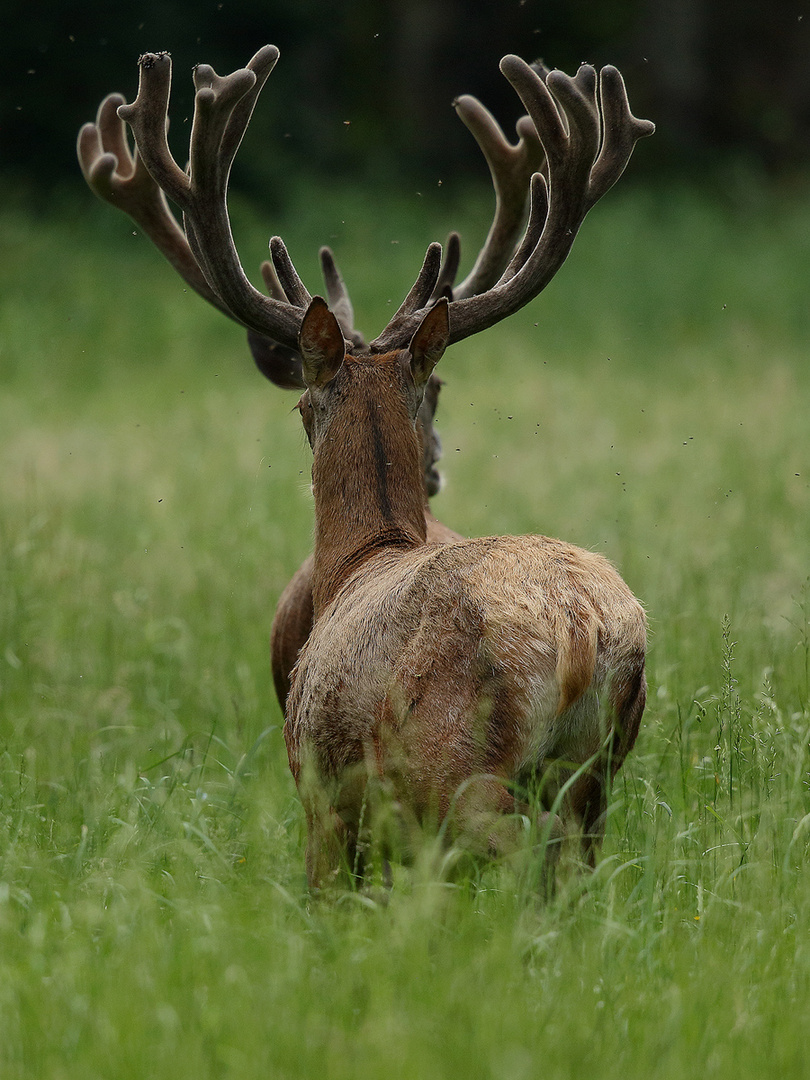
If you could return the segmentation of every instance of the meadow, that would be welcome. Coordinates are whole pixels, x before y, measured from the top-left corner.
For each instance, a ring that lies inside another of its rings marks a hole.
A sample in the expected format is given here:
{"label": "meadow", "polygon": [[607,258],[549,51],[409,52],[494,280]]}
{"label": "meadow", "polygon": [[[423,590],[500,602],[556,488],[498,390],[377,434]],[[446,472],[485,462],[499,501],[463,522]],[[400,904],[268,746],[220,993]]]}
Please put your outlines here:
{"label": "meadow", "polygon": [[[487,865],[443,875],[429,859],[397,874],[387,906],[352,892],[314,903],[305,889],[303,816],[289,773],[269,668],[268,640],[275,600],[311,545],[310,456],[291,395],[272,388],[252,367],[241,332],[188,291],[126,220],[78,190],[45,209],[7,190],[0,205],[0,1076],[12,1078],[413,1078],[806,1077],[806,1018],[810,1000],[810,333],[810,193],[806,180],[778,188],[742,174],[720,193],[623,181],[586,220],[569,260],[544,294],[510,322],[451,349],[440,364],[444,487],[434,512],[463,535],[540,531],[607,554],[645,605],[650,616],[649,699],[640,739],[613,787],[604,851],[593,876],[563,866],[556,897],[547,904],[507,868]],[[279,211],[235,203],[235,231],[246,269],[257,268],[270,233],[280,231],[313,292],[318,244],[331,243],[353,295],[359,328],[373,335],[410,285],[427,242],[460,227],[468,260],[490,211],[486,192],[349,192],[307,189]]]}

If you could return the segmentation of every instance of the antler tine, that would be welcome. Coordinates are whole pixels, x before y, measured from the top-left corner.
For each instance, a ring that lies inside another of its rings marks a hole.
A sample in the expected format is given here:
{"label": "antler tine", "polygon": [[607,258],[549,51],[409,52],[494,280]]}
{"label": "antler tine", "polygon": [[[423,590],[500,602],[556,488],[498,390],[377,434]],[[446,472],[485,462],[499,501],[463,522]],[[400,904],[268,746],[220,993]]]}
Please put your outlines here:
{"label": "antler tine", "polygon": [[161,190],[183,209],[191,187],[190,177],[174,160],[168,147],[167,134],[168,121],[167,117],[171,83],[171,58],[167,52],[143,54],[139,59],[139,87],[135,102],[119,106],[118,116],[131,126],[141,156],[149,172]]}
{"label": "antler tine", "polygon": [[[126,139],[125,127],[118,118],[116,110],[121,104],[125,104],[125,98],[120,93],[110,93],[102,100],[97,111],[95,123],[86,123],[80,130],[77,142],[77,156],[87,183],[102,199],[117,205],[117,187],[131,180],[135,171],[135,162]],[[104,168],[99,170],[99,159],[106,155],[110,156]],[[115,185],[107,183],[114,172]]]}
{"label": "antler tine", "polygon": [[[630,112],[623,82],[615,68],[604,69],[597,88],[596,71],[584,64],[573,78],[559,71],[535,70],[518,57],[509,54],[501,62],[501,70],[521,98],[545,152],[544,173],[534,172],[531,185],[531,204],[526,231],[517,251],[497,282],[476,295],[455,296],[450,304],[450,344],[483,330],[509,316],[540,293],[564,262],[587,212],[621,175],[638,139],[655,131],[653,123],[636,119]],[[371,346],[380,351],[403,346],[424,311],[406,318],[392,321]]]}
{"label": "antler tine", "polygon": [[441,270],[442,252],[441,244],[431,243],[428,247],[422,267],[413,286],[395,315],[395,319],[402,316],[421,310],[429,300],[433,293],[439,278]]}
{"label": "antler tine", "polygon": [[[278,50],[273,46],[266,46],[254,55],[245,67],[223,77],[218,76],[210,65],[200,64],[194,68],[193,79],[196,91],[194,117],[191,134],[189,167],[193,188],[200,193],[210,193],[221,205],[225,204],[231,168],[251,117],[259,94],[278,59]],[[184,206],[186,230],[195,253],[210,280],[218,273],[214,260],[197,236],[189,208]],[[296,285],[305,292],[299,278],[292,269]],[[228,222],[227,232],[233,246]]]}
{"label": "antler tine", "polygon": [[421,269],[413,286],[380,337],[370,343],[369,349],[376,352],[384,352],[401,346],[410,340],[410,328],[416,326],[419,321],[418,315],[429,302],[434,292],[441,268],[442,250],[440,244],[434,242],[429,245]]}
{"label": "antler tine", "polygon": [[268,295],[279,301],[284,302],[287,298],[271,261],[265,260],[260,265],[260,272]]}
{"label": "antler tine", "polygon": [[330,307],[335,315],[347,341],[355,348],[363,349],[367,346],[363,335],[354,328],[354,313],[349,294],[335,261],[333,253],[328,246],[323,246],[319,252],[320,261]]}
{"label": "antler tine", "polygon": [[189,243],[208,283],[232,316],[249,328],[295,350],[303,310],[290,302],[283,302],[254,288],[246,277],[235,248],[227,213],[227,187],[231,164],[253,110],[257,95],[278,58],[278,49],[268,45],[254,56],[248,67],[221,78],[207,64],[195,69],[195,108],[191,139],[189,172],[182,171],[169,152],[165,129],[171,82],[171,60],[166,52],[141,56],[139,91],[134,103],[119,107],[119,116],[131,125],[144,163],[159,186],[183,211]]}
{"label": "antler tine", "polygon": [[143,231],[190,287],[215,307],[232,317],[208,284],[190,248],[186,237],[168,206],[164,195],[146,168],[136,146],[134,154],[130,151],[123,122],[116,111],[127,102],[121,94],[113,93],[104,98],[98,109],[96,122],[82,125],[77,142],[77,155],[86,181],[97,196],[126,213]]}
{"label": "antler tine", "polygon": [[543,232],[547,220],[549,204],[548,197],[548,185],[545,177],[539,172],[532,175],[530,187],[530,211],[525,233],[512,259],[500,279],[501,283],[508,281],[521,269],[538,244]]}
{"label": "antler tine", "polygon": [[194,68],[193,79],[196,90],[195,109],[190,145],[190,171],[202,188],[213,185],[226,190],[232,163],[249,123],[259,94],[279,57],[278,49],[273,46],[266,46],[254,55],[245,67],[223,77],[218,76],[210,65],[200,64]]}
{"label": "antler tine", "polygon": [[332,250],[327,246],[322,246],[319,251],[319,257],[324,278],[329,305],[339,322],[352,328],[354,320],[353,308],[344,282],[336,264]]}
{"label": "antler tine", "polygon": [[293,264],[283,240],[277,236],[273,236],[270,242],[270,248],[271,258],[276,274],[289,303],[304,310],[313,298],[304,285]]}
{"label": "antler tine", "polygon": [[591,199],[594,203],[618,180],[628,163],[637,139],[651,135],[656,127],[651,121],[636,118],[631,112],[624,81],[619,71],[614,66],[607,66],[601,70],[599,83],[602,121],[602,143],[599,155],[591,173]]}
{"label": "antler tine", "polygon": [[257,78],[252,89],[237,103],[226,126],[222,142],[222,158],[232,163],[249,123],[259,95],[279,58],[279,50],[274,46],[268,45],[259,50],[246,65],[246,70],[253,71]]}
{"label": "antler tine", "polygon": [[596,72],[588,65],[582,65],[573,78],[560,71],[552,71],[543,79],[527,64],[518,57],[508,56],[501,61],[501,69],[521,98],[544,146],[548,162],[549,201],[564,199],[567,207],[572,207],[587,181],[599,146],[600,128],[596,97]]}
{"label": "antler tine", "polygon": [[460,257],[461,251],[459,234],[453,230],[448,236],[445,246],[443,258],[436,283],[430,297],[432,303],[444,295],[447,299],[452,299],[455,294],[454,284],[460,263]]}
{"label": "antler tine", "polygon": [[518,142],[514,145],[509,142],[492,114],[475,97],[464,95],[454,101],[456,112],[476,139],[488,164],[496,197],[495,215],[485,242],[470,273],[452,292],[455,299],[472,296],[484,291],[496,283],[512,256],[526,218],[529,185],[532,174],[543,169],[545,154],[534,125],[523,117],[518,123]]}

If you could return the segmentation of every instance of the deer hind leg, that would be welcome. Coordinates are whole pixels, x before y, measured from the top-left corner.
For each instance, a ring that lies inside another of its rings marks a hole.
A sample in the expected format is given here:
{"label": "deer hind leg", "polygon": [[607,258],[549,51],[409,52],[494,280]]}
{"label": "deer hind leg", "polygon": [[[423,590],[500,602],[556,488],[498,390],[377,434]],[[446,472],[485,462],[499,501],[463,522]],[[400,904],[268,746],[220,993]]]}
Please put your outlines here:
{"label": "deer hind leg", "polygon": [[386,903],[393,884],[393,875],[390,862],[376,850],[373,839],[367,831],[360,835],[342,819],[333,809],[328,817],[307,817],[308,839],[306,850],[306,872],[310,889],[320,892],[340,884],[349,889],[356,889],[381,903]]}
{"label": "deer hind leg", "polygon": [[610,772],[611,779],[615,776],[636,741],[646,703],[647,686],[644,668],[643,654],[625,679],[615,679],[611,688],[611,703],[613,715],[613,733],[611,749]]}
{"label": "deer hind leg", "polygon": [[336,884],[379,895],[379,891],[371,888],[371,881],[381,883],[383,890],[391,889],[392,873],[386,855],[391,850],[396,851],[396,814],[387,790],[378,783],[369,780],[364,763],[345,771],[339,785],[317,787],[313,785],[307,789],[306,814],[308,837],[306,860],[308,881],[311,888],[320,889]]}
{"label": "deer hind leg", "polygon": [[581,828],[581,850],[584,864],[592,869],[595,867],[596,853],[601,845],[604,835],[607,805],[608,780],[607,775],[607,755],[600,755],[599,759],[584,773],[575,780],[569,792],[568,805],[571,815]]}
{"label": "deer hind leg", "polygon": [[643,655],[627,675],[614,679],[609,692],[611,731],[607,745],[595,763],[572,785],[568,803],[571,813],[582,827],[582,853],[585,864],[594,868],[596,853],[604,837],[608,795],[611,783],[636,740],[646,702],[646,684]]}
{"label": "deer hind leg", "polygon": [[493,776],[479,776],[470,781],[458,795],[452,813],[453,829],[461,846],[473,854],[489,858],[500,858],[518,865],[527,853],[535,866],[537,857],[541,860],[540,874],[541,890],[548,897],[553,893],[555,870],[564,833],[562,822],[558,815],[532,807],[516,798],[499,779]]}
{"label": "deer hind leg", "polygon": [[305,861],[308,884],[311,889],[320,891],[336,884],[343,873],[351,870],[356,858],[356,840],[338,814],[331,807],[307,807],[306,819],[307,827],[307,841]]}

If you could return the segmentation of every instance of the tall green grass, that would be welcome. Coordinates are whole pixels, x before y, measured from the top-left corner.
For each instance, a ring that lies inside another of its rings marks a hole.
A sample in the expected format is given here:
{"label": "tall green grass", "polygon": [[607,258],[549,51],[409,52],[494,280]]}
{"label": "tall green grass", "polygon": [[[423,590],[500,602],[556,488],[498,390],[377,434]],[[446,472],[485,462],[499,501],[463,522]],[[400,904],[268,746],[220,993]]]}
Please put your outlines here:
{"label": "tall green grass", "polygon": [[[613,192],[586,222],[569,261],[541,299],[507,324],[453,349],[441,363],[445,487],[433,508],[462,534],[542,531],[608,554],[650,611],[650,699],[641,736],[614,788],[603,857],[592,878],[565,871],[555,901],[542,906],[522,881],[495,865],[446,881],[421,866],[398,874],[387,908],[352,894],[313,906],[304,887],[302,815],[287,768],[266,643],[276,597],[310,546],[309,454],[292,401],[254,373],[239,331],[183,289],[131,227],[88,198],[44,219],[8,195],[0,219],[0,853],[0,1071],[4,1077],[343,1077],[804,1076],[806,1011],[810,996],[810,463],[807,283],[810,279],[810,197],[753,188],[721,202],[683,189]],[[280,230],[313,289],[317,244],[332,242],[355,301],[360,328],[374,334],[409,285],[427,242],[457,224],[473,249],[488,208],[480,193],[401,196],[392,208],[372,194],[307,192],[280,216],[236,206],[236,230],[247,266],[258,264],[267,234]]]}

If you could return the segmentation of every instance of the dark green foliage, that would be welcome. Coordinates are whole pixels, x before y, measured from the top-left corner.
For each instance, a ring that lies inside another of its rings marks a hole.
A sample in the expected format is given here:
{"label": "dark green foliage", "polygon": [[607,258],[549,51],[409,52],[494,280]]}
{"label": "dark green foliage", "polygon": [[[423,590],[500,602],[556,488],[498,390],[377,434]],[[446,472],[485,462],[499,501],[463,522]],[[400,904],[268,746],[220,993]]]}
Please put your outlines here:
{"label": "dark green foliage", "polygon": [[356,3],[246,0],[242,2],[130,0],[69,3],[27,5],[24,16],[10,3],[0,13],[5,58],[0,76],[0,152],[5,170],[34,181],[43,196],[62,184],[79,185],[73,148],[79,125],[92,118],[102,97],[115,89],[132,99],[137,87],[137,57],[144,51],[170,50],[175,66],[171,141],[179,159],[186,155],[192,98],[191,68],[203,60],[223,74],[244,65],[257,49],[269,42],[281,48],[282,58],[262,98],[235,173],[235,185],[272,206],[308,173],[432,188],[483,174],[478,149],[449,106],[464,91],[479,95],[510,132],[520,106],[498,71],[499,57],[511,51],[573,72],[581,61],[617,64],[625,75],[635,112],[658,122],[658,135],[635,168],[705,174],[730,156],[763,169],[786,172],[807,161],[810,138],[810,101],[805,74],[810,24],[800,0],[767,6],[730,0],[684,4],[614,0],[596,5],[585,0],[554,4],[531,0],[486,4],[457,0],[391,0]]}

